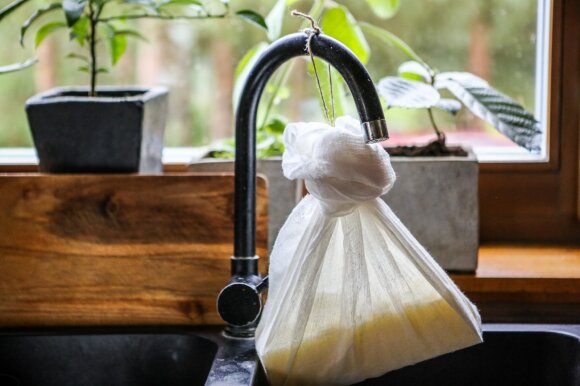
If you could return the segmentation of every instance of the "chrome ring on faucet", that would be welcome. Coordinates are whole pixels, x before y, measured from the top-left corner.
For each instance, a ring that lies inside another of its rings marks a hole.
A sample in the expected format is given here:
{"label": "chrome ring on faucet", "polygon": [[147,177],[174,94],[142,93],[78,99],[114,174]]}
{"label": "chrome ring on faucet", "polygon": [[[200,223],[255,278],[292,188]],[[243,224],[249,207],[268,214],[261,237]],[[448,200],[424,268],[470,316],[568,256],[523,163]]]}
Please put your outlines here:
{"label": "chrome ring on faucet", "polygon": [[361,126],[364,133],[365,143],[375,143],[383,141],[389,138],[386,120],[384,119],[373,120],[375,121],[366,122],[362,122]]}

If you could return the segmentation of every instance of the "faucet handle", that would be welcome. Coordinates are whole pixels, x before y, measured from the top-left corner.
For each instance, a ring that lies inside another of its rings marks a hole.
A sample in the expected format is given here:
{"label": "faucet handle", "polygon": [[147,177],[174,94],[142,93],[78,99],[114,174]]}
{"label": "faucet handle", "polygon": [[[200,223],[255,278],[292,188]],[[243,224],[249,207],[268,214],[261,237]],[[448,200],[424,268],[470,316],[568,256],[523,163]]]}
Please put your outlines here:
{"label": "faucet handle", "polygon": [[218,312],[221,317],[228,325],[225,332],[236,337],[253,337],[258,322],[262,312],[263,304],[261,293],[268,287],[268,276],[263,278],[259,276],[253,275],[251,276],[234,276],[230,282],[222,289],[217,298],[217,306]]}

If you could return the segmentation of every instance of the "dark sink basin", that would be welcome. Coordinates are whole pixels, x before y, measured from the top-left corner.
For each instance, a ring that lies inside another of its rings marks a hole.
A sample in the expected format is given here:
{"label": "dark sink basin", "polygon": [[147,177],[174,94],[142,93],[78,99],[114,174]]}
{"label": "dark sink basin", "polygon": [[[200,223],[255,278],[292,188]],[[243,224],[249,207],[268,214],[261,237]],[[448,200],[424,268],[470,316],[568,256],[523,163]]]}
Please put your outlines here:
{"label": "dark sink basin", "polygon": [[76,385],[117,386],[204,385],[218,349],[218,343],[198,334],[192,333],[133,333],[114,331],[61,333],[53,331],[41,333],[13,333],[0,335],[0,386],[57,386]]}
{"label": "dark sink basin", "polygon": [[[0,386],[154,386],[206,385],[211,386],[233,386],[268,385],[256,355],[252,340],[229,339],[222,336],[220,328],[166,328],[90,329],[70,331],[0,331]],[[503,385],[548,386],[580,386],[580,325],[486,325],[484,335],[485,343],[391,372],[381,377],[367,380],[358,385],[435,386],[499,386]]]}
{"label": "dark sink basin", "polygon": [[364,381],[357,385],[388,385],[405,386],[428,385],[439,386],[468,385],[473,386],[508,385],[512,386],[521,385],[580,386],[580,328],[568,326],[543,327],[521,325],[523,326],[488,326],[484,334],[484,343],[479,345],[452,353],[389,373],[381,377]]}
{"label": "dark sink basin", "polygon": [[[381,377],[360,382],[357,386],[375,385],[390,386],[580,386],[580,326],[576,325],[484,325],[484,344],[465,349],[391,372]],[[267,385],[264,380],[255,385]]]}

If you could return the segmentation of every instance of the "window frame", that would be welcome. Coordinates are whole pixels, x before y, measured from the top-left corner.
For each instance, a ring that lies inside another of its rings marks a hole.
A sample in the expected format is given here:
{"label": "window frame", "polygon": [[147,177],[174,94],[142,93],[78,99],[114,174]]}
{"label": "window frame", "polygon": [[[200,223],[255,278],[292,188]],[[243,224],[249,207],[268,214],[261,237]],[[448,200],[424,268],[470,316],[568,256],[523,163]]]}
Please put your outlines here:
{"label": "window frame", "polygon": [[579,178],[578,173],[579,164],[578,89],[580,78],[578,71],[579,63],[577,51],[578,37],[578,21],[580,14],[580,4],[572,0],[552,0],[551,5],[550,49],[548,98],[548,119],[547,132],[549,161],[541,163],[481,163],[479,188],[480,202],[480,238],[482,242],[505,242],[560,243],[580,244]]}

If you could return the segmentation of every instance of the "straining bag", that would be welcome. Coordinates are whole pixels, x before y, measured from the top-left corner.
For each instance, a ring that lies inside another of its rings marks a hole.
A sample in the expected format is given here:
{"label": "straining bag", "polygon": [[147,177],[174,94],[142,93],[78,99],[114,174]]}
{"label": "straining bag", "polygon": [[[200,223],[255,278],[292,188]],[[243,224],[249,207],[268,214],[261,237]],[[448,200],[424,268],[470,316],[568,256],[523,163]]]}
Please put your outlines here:
{"label": "straining bag", "polygon": [[396,179],[387,154],[379,145],[364,144],[359,122],[344,116],[338,119],[334,128],[321,123],[300,123],[288,125],[284,134],[286,149],[283,158],[283,172],[288,179],[303,178],[310,193],[294,209],[279,234],[270,257],[268,299],[256,332],[256,348],[272,385],[347,385],[384,374],[389,371],[481,342],[481,324],[478,312],[427,252],[414,238],[379,196],[387,192]]}

